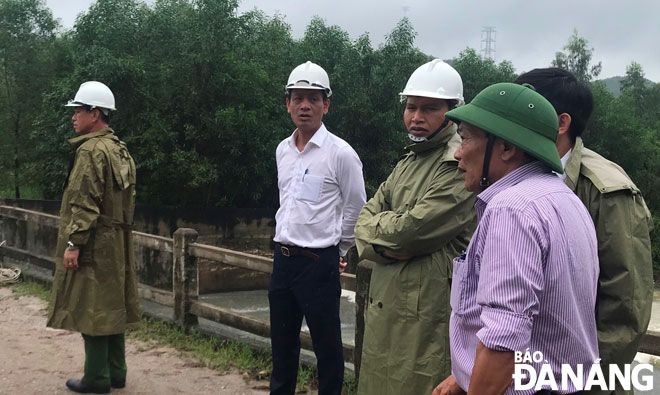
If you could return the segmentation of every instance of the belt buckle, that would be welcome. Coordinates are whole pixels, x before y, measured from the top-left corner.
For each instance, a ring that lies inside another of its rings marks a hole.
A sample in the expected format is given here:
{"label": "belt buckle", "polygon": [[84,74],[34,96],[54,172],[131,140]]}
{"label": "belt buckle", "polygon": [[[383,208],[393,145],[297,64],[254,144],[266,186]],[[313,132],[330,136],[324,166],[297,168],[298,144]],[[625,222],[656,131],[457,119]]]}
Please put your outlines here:
{"label": "belt buckle", "polygon": [[284,246],[280,246],[280,248],[282,255],[287,256],[285,257],[290,257],[290,251],[288,247]]}

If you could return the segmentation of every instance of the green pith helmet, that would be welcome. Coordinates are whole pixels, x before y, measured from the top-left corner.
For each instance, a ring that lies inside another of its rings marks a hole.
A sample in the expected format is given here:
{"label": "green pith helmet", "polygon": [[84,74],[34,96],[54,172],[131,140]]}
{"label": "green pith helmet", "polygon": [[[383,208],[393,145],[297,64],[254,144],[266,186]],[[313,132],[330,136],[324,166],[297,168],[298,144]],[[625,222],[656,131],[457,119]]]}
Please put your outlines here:
{"label": "green pith helmet", "polygon": [[556,142],[558,131],[558,121],[557,114],[551,103],[535,91],[534,87],[528,84],[519,85],[512,83],[497,83],[482,90],[469,104],[447,112],[445,116],[455,122],[466,122],[513,144],[549,165],[555,172],[563,173],[563,167],[556,146]]}

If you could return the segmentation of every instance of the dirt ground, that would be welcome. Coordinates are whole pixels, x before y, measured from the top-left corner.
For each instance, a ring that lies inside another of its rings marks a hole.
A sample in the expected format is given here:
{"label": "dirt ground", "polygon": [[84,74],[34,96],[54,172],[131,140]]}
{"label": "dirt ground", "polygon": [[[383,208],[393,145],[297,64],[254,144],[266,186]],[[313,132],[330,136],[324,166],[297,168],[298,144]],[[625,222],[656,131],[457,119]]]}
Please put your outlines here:
{"label": "dirt ground", "polygon": [[[8,286],[0,287],[0,394],[72,394],[65,386],[66,379],[82,377],[84,358],[83,342],[79,333],[51,329],[46,327],[47,303],[38,298],[24,296],[17,299]],[[238,372],[224,374],[201,366],[197,361],[188,358],[171,348],[157,346],[135,340],[127,340],[126,350],[128,370],[127,385],[125,389],[112,389],[113,394],[217,394],[238,395],[267,394],[267,382],[252,381],[248,384]]]}

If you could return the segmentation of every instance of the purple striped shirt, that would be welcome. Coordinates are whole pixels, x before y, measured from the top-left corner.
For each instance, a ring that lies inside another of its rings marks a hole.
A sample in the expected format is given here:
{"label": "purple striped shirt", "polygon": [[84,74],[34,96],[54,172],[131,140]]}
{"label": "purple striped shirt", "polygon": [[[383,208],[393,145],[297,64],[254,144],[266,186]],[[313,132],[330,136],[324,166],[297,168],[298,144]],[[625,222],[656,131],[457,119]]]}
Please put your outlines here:
{"label": "purple striped shirt", "polygon": [[[479,221],[477,229],[464,255],[454,260],[451,300],[450,339],[453,375],[459,385],[467,392],[479,340],[489,349],[528,352],[540,351],[552,368],[557,384],[561,389],[561,364],[570,364],[575,371],[577,364],[585,364],[585,380],[590,366],[598,357],[597,337],[594,312],[598,274],[597,241],[591,216],[576,195],[540,161],[534,161],[513,171],[479,194],[475,207]],[[514,391],[512,383],[505,394],[534,394],[536,390]],[[539,372],[542,363],[529,363]],[[575,388],[571,386],[567,392],[574,392]]]}

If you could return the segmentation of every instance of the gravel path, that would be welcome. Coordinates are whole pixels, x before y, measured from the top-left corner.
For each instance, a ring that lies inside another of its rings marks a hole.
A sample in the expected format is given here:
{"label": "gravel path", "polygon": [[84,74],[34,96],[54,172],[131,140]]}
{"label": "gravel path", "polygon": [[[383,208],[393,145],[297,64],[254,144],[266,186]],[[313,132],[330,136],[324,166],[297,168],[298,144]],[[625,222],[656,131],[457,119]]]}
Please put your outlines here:
{"label": "gravel path", "polygon": [[[39,298],[26,296],[16,297],[8,286],[0,287],[0,394],[73,394],[64,386],[67,378],[81,378],[84,359],[83,341],[79,333],[51,329],[46,327],[47,304]],[[252,381],[248,384],[240,374],[236,372],[225,374],[203,367],[196,361],[185,356],[173,349],[128,339],[126,347],[128,369],[127,386],[123,389],[113,389],[112,394],[217,394],[238,395],[267,394],[267,382]]]}

